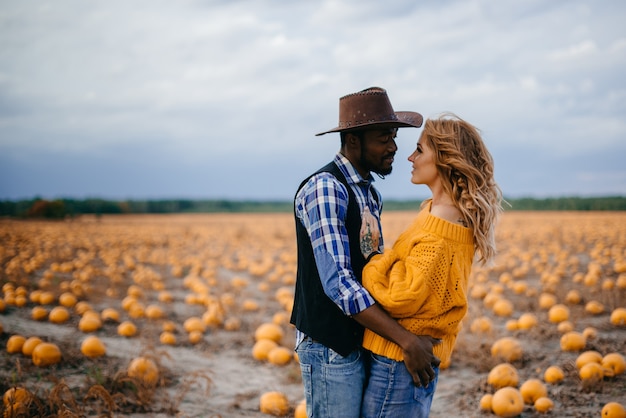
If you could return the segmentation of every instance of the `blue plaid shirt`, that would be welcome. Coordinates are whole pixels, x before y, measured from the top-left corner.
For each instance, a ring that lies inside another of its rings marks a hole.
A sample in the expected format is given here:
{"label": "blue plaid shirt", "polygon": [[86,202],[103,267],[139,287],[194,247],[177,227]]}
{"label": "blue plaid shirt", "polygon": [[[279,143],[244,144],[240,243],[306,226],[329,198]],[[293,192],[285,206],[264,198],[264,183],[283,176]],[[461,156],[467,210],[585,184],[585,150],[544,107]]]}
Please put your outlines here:
{"label": "blue plaid shirt", "polygon": [[[345,186],[330,173],[319,173],[310,178],[297,194],[295,198],[296,215],[308,232],[311,240],[317,267],[324,291],[329,298],[347,315],[354,315],[373,305],[375,301],[369,293],[357,280],[351,267],[349,241],[345,224],[349,199],[349,195]],[[381,195],[373,186],[374,178],[370,175],[368,179],[363,179],[348,160],[339,152],[334,159],[335,164],[339,167],[353,191],[361,211],[368,205],[372,215],[378,219],[380,228]],[[296,345],[305,337],[298,331]],[[383,252],[383,240],[380,236],[379,251]],[[377,199],[372,196],[375,192]]]}

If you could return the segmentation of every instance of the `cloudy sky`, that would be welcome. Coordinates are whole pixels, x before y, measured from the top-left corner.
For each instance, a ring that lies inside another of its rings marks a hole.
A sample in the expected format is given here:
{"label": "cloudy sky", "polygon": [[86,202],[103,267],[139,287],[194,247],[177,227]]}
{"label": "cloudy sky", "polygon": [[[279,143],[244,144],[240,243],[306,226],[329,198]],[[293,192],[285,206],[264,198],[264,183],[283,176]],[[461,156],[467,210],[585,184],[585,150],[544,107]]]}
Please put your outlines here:
{"label": "cloudy sky", "polygon": [[[626,2],[569,0],[445,0],[441,1],[379,0],[133,0],[1,0],[0,5],[0,200],[42,197],[137,199],[173,198],[290,199],[301,179],[330,160],[339,147],[338,133],[315,138],[314,134],[337,126],[339,96],[373,86],[385,87],[396,110],[415,110],[430,118],[450,110],[479,127],[496,161],[496,177],[507,197],[626,195]],[[411,199],[428,197],[427,188],[410,184],[409,156],[421,130],[401,129],[393,174],[375,183],[387,199]]]}

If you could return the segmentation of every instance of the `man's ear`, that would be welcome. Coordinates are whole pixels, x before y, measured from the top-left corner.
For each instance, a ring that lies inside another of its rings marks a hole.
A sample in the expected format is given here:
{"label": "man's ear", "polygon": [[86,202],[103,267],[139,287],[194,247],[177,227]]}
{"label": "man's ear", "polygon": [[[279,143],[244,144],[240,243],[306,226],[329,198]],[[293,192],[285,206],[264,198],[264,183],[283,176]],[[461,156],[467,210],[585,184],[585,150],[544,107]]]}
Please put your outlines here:
{"label": "man's ear", "polygon": [[346,133],[346,144],[351,147],[355,147],[355,146],[360,148],[360,138],[359,136],[354,134],[355,133]]}

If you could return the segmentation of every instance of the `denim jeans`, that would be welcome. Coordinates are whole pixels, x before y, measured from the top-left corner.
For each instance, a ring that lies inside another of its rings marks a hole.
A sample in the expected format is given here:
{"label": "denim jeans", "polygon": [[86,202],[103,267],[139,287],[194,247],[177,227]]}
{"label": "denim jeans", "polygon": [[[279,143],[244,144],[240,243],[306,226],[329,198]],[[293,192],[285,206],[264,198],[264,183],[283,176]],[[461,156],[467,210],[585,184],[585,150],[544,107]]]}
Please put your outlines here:
{"label": "denim jeans", "polygon": [[364,395],[362,406],[362,418],[380,418],[387,417],[392,418],[401,417],[428,418],[439,374],[439,368],[435,367],[435,379],[425,388],[415,386],[411,377],[403,362],[395,361],[385,357],[369,353],[370,359],[369,379]]}
{"label": "denim jeans", "polygon": [[364,352],[360,349],[354,351],[345,358],[331,349],[307,337],[296,348],[300,363],[308,417],[323,418],[359,418],[365,380]]}

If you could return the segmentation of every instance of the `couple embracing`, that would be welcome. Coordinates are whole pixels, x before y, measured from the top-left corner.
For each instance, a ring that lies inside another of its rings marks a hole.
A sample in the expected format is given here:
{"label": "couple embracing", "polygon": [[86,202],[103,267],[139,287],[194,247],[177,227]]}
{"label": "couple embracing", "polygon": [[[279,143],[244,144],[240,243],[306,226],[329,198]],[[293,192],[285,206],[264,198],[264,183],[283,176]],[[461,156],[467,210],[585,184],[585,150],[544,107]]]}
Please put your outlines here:
{"label": "couple embracing", "polygon": [[395,139],[398,128],[423,126],[422,116],[415,112],[395,112],[384,89],[374,87],[339,98],[339,126],[319,134],[340,133],[341,146],[333,160],[302,182],[295,196],[294,205],[298,258],[295,298],[291,321],[296,326],[296,350],[300,363],[308,416],[317,418],[370,417],[428,417],[440,369],[447,366],[467,307],[467,283],[473,261],[488,262],[495,254],[494,229],[500,210],[501,192],[493,177],[493,161],[476,127],[451,114],[426,121],[414,151],[408,158],[412,165],[411,183],[427,185],[433,196],[423,202],[414,220],[390,248],[385,249],[380,224],[382,197],[373,184],[373,173],[383,176],[390,174],[397,149]]}

